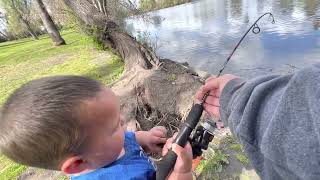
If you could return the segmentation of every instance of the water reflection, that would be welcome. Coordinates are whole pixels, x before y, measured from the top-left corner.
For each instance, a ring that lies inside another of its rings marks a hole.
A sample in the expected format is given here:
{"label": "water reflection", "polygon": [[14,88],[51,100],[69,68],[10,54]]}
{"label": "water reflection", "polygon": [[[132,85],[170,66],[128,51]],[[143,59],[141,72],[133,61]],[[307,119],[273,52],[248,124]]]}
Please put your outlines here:
{"label": "water reflection", "polygon": [[201,0],[194,2],[161,10],[150,13],[156,23],[148,23],[135,19],[129,19],[127,23],[129,28],[135,36],[142,32],[146,31],[151,34],[152,38],[158,38],[158,48],[157,52],[160,56],[172,59],[181,62],[187,61],[191,65],[211,73],[216,73],[239,39],[256,18],[265,12],[269,11],[273,13],[276,19],[276,24],[271,24],[266,17],[259,24],[262,30],[259,35],[250,34],[245,40],[233,57],[224,73],[233,73],[248,77],[253,77],[259,74],[268,74],[274,72],[285,72],[306,66],[315,62],[320,62],[320,2],[316,0],[222,0]]}

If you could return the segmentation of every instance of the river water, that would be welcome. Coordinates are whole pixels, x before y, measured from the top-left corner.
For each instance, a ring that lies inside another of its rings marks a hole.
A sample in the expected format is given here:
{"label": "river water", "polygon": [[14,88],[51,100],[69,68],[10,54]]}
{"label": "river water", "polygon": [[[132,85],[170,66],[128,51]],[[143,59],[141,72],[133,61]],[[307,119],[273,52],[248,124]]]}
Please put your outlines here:
{"label": "river water", "polygon": [[210,73],[216,74],[240,38],[257,18],[265,12],[270,12],[274,14],[276,23],[272,24],[267,16],[261,20],[258,24],[261,29],[259,34],[249,33],[232,58],[224,73],[231,73],[247,77],[254,77],[258,75],[277,73],[287,73],[293,71],[320,61],[320,0],[314,0],[207,0],[201,0],[148,13],[150,20],[146,21],[134,17],[127,20],[127,29],[131,31],[133,35],[139,38],[146,34],[153,42],[157,44],[157,54],[163,58],[168,58],[180,62],[187,62],[192,66]]}

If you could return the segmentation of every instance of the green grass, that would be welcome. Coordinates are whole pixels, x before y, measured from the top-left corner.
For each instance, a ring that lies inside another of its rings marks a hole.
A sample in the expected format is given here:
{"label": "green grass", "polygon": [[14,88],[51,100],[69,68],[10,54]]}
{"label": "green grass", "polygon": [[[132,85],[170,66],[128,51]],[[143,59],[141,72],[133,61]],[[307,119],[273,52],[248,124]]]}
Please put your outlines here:
{"label": "green grass", "polygon": [[167,79],[168,81],[172,81],[172,82],[176,80],[177,78],[175,74],[171,74],[169,75],[168,75]]}
{"label": "green grass", "polygon": [[240,152],[242,151],[242,146],[239,144],[231,144],[229,147],[230,149],[235,151]]}
{"label": "green grass", "polygon": [[[221,176],[226,167],[226,166],[230,165],[230,160],[235,159],[231,157],[235,157],[236,161],[237,161],[241,162],[243,166],[246,166],[250,164],[249,160],[245,154],[241,144],[238,143],[233,136],[227,135],[229,136],[224,137],[221,139],[210,144],[208,150],[204,155],[205,160],[201,161],[199,165],[196,170],[196,174],[197,174],[201,175],[199,179],[221,179]],[[239,174],[239,176],[242,175],[243,174]]]}
{"label": "green grass", "polygon": [[223,140],[226,145],[226,149],[227,148],[236,152],[237,153],[235,157],[236,157],[236,159],[244,165],[248,165],[250,162],[248,158],[245,154],[243,148],[241,144],[237,143],[233,136],[228,136]]}
{"label": "green grass", "polygon": [[236,156],[237,160],[239,160],[242,164],[247,165],[250,163],[249,160],[246,155],[242,152],[240,154],[239,152]]}
{"label": "green grass", "polygon": [[27,167],[22,165],[17,164],[11,161],[5,157],[4,156],[0,156],[0,179],[3,180],[15,179],[21,172],[25,171]]}
{"label": "green grass", "polygon": [[[58,75],[81,75],[93,78],[102,82],[107,85],[117,79],[122,74],[124,67],[124,65],[120,58],[108,51],[101,51],[96,48],[96,44],[92,38],[72,31],[66,31],[62,33],[62,35],[68,45],[56,47],[52,46],[51,39],[46,36],[43,36],[37,41],[30,39],[0,43],[0,105],[4,103],[7,98],[12,92],[23,84],[33,79],[47,76]],[[0,156],[0,179],[14,179],[28,167],[14,163],[3,156]]]}
{"label": "green grass", "polygon": [[205,159],[207,159],[202,161],[201,162],[197,168],[196,171],[197,174],[201,174],[201,179],[219,179],[219,173],[222,172],[224,165],[226,165],[229,163],[228,159],[229,155],[225,153],[221,150],[216,147],[213,147],[211,146],[208,153],[205,155]]}
{"label": "green grass", "polygon": [[62,176],[57,179],[59,180],[69,180],[70,178],[66,176]]}
{"label": "green grass", "polygon": [[0,43],[0,104],[2,104],[5,100],[14,90],[30,80],[41,77],[53,75],[71,74],[76,75],[84,75],[101,81],[106,84],[110,83],[119,77],[123,70],[123,64],[120,58],[109,52],[100,51],[95,49],[95,44],[91,38],[71,31],[63,33],[63,36],[67,43],[65,46],[53,47],[51,40],[47,37],[41,37],[41,40],[35,41],[28,39],[3,43]]}

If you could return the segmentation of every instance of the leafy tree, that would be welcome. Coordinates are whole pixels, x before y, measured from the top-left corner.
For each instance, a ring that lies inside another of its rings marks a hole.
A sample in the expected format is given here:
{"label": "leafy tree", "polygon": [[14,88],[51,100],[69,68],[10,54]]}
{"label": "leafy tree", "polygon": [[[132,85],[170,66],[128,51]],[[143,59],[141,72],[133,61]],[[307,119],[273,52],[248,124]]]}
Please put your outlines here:
{"label": "leafy tree", "polygon": [[35,29],[35,25],[32,21],[32,8],[31,1],[29,0],[1,0],[1,5],[5,8],[7,17],[8,18],[7,23],[7,27],[8,31],[17,36],[25,36],[24,34],[29,33],[27,34],[31,36],[35,39],[38,39],[38,37],[34,29]]}

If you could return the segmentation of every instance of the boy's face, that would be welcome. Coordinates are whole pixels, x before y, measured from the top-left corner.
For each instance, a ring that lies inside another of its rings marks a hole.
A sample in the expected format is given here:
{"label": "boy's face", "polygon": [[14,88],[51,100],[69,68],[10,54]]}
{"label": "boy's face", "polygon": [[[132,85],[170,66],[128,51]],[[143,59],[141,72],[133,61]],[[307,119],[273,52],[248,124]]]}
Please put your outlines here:
{"label": "boy's face", "polygon": [[123,149],[124,143],[124,130],[121,125],[120,120],[120,105],[119,100],[113,92],[109,88],[104,88],[102,92],[100,92],[96,98],[90,100],[85,102],[83,108],[81,108],[83,112],[79,112],[82,116],[81,118],[86,128],[86,140],[85,145],[82,156],[86,162],[91,167],[88,169],[96,169],[107,165],[111,163],[117,159]]}

